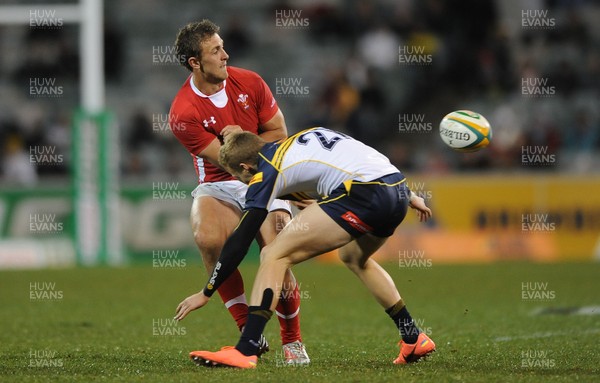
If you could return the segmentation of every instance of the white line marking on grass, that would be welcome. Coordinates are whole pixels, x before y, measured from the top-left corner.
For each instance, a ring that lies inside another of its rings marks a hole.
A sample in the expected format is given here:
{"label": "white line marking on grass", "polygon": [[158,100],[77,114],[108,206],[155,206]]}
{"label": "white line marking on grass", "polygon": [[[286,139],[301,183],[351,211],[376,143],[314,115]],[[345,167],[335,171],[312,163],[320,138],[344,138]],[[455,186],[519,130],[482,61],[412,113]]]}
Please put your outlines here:
{"label": "white line marking on grass", "polygon": [[536,309],[531,312],[531,315],[535,316],[540,315],[600,315],[600,306],[594,306],[567,307],[541,307]]}
{"label": "white line marking on grass", "polygon": [[575,313],[578,315],[600,315],[600,306],[583,306],[585,307],[580,307],[578,311]]}
{"label": "white line marking on grass", "polygon": [[[516,340],[531,339],[535,339],[552,337],[563,336],[572,336],[573,332],[562,331],[564,332],[544,332],[532,333],[527,335],[513,336],[498,337],[493,339],[496,342],[504,342]],[[598,329],[593,329],[581,331],[577,331],[577,335],[582,335],[595,334],[600,333],[600,328],[596,328]]]}

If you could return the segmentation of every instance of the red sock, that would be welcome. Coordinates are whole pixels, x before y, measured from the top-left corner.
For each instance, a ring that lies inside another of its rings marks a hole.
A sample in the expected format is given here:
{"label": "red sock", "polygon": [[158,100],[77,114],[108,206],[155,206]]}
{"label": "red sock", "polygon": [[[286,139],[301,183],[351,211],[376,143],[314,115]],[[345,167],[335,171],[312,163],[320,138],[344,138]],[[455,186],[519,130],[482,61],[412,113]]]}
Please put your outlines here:
{"label": "red sock", "polygon": [[300,296],[297,284],[296,283],[294,290],[290,291],[282,291],[276,311],[277,316],[280,323],[282,344],[287,344],[296,341],[302,341],[300,330],[300,318],[299,314],[300,306]]}
{"label": "red sock", "polygon": [[237,268],[221,285],[218,290],[219,295],[232,316],[236,322],[237,325],[240,331],[246,322],[248,313],[248,307],[244,291],[244,283],[241,274]]}

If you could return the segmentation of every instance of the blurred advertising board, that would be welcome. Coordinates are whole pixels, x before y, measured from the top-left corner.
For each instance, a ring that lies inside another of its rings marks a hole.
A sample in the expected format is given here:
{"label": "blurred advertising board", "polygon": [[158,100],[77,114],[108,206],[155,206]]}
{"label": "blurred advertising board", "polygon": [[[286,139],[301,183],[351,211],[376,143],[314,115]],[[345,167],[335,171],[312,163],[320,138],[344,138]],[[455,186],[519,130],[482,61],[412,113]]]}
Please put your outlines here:
{"label": "blurred advertising board", "polygon": [[[57,267],[68,266],[83,263],[77,257],[74,241],[75,234],[74,205],[73,193],[67,188],[61,189],[44,189],[0,191],[0,268]],[[193,242],[189,221],[189,210],[192,203],[188,192],[171,193],[165,192],[158,192],[151,187],[145,188],[128,188],[122,191],[119,208],[125,262],[150,262],[154,259],[181,259],[191,256],[200,258]],[[91,264],[112,264],[107,259],[99,259]]]}
{"label": "blurred advertising board", "polygon": [[392,260],[419,258],[431,259],[437,262],[455,262],[513,260],[558,261],[599,259],[600,250],[600,177],[568,176],[511,175],[501,176],[471,176],[460,177],[409,177],[408,184],[412,190],[426,198],[433,212],[433,220],[424,226],[418,222],[413,212],[409,211],[408,216],[393,236],[379,252],[378,257]]}
{"label": "blurred advertising board", "polygon": [[[520,176],[409,177],[408,184],[413,191],[426,198],[433,211],[433,220],[426,224],[419,223],[412,211],[376,256],[380,259],[397,262],[407,265],[443,262],[483,262],[514,259],[539,261],[588,260],[600,257],[600,179],[592,177]],[[59,189],[0,190],[0,268],[62,266],[80,264],[74,246],[73,195],[68,188]],[[125,262],[148,262],[164,264],[182,264],[184,259],[199,263],[200,257],[193,241],[189,220],[192,186],[175,183],[156,183],[147,187],[127,188],[121,191],[119,209]],[[335,253],[320,258],[326,260],[336,259]],[[100,259],[95,264],[111,264],[105,259]],[[257,251],[254,246],[250,257],[256,259]]]}

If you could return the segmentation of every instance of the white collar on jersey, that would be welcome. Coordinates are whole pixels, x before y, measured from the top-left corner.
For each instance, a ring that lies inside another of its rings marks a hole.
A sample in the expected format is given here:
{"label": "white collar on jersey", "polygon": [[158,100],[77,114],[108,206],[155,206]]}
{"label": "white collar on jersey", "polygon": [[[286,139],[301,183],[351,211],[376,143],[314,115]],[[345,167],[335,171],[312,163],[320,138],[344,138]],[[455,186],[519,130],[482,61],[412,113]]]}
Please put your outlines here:
{"label": "white collar on jersey", "polygon": [[209,96],[201,92],[195,85],[193,81],[193,76],[190,76],[189,81],[191,87],[194,93],[201,97],[209,99],[216,107],[221,108],[225,107],[227,103],[228,99],[225,89],[226,87],[226,80],[223,81],[223,88],[214,94]]}

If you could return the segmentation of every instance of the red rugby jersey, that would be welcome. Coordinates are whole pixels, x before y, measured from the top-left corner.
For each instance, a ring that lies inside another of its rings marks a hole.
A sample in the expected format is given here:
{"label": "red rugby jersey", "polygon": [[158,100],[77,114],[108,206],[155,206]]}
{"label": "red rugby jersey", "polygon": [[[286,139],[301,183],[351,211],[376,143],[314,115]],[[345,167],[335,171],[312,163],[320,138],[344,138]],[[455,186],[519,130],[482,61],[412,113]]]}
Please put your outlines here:
{"label": "red rugby jersey", "polygon": [[208,161],[204,161],[199,155],[215,137],[222,141],[220,133],[226,125],[240,125],[243,130],[258,134],[259,127],[269,121],[278,111],[278,106],[269,88],[262,78],[254,72],[239,68],[227,66],[228,77],[224,82],[224,88],[210,96],[205,95],[196,88],[190,75],[176,95],[172,103],[169,115],[171,130],[177,138],[187,149],[192,156],[197,174],[199,183],[229,180],[236,179],[228,173],[215,166]]}

